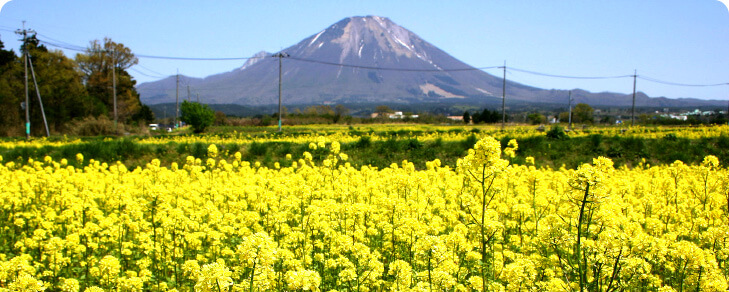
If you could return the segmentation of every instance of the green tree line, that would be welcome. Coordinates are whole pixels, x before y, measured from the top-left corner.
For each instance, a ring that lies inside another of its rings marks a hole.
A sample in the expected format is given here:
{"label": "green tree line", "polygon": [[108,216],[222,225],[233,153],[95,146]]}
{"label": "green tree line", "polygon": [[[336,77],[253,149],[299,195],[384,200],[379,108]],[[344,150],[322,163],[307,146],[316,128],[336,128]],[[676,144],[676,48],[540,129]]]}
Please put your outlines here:
{"label": "green tree line", "polygon": [[[49,50],[32,34],[26,38],[17,54],[14,50],[5,48],[0,40],[0,136],[22,136],[25,132],[25,69],[24,52],[29,56],[28,69],[28,88],[31,135],[36,136],[45,135],[45,131],[38,94],[40,94],[50,133],[55,134],[74,134],[74,131],[90,121],[107,121],[106,128],[114,118],[113,75],[116,79],[117,113],[120,126],[144,124],[154,119],[151,110],[140,102],[135,86],[136,82],[126,70],[139,62],[129,48],[108,38],[91,41],[85,52],[76,54],[75,58],[68,58],[61,50]],[[37,82],[37,89],[33,81],[33,71]]]}

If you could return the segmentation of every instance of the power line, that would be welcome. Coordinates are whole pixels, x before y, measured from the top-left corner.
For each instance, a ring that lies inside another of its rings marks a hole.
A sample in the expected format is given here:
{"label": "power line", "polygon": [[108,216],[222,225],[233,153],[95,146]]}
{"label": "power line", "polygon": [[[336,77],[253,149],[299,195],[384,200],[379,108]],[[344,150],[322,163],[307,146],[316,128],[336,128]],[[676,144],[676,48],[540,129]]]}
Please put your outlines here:
{"label": "power line", "polygon": [[140,68],[157,75],[166,77],[172,75],[166,75],[153,70],[144,66],[140,64],[136,64],[135,66],[138,66]]}
{"label": "power line", "polygon": [[134,68],[128,68],[131,70],[141,75],[152,78],[165,78],[169,76],[155,75],[150,75],[140,71]]}
{"label": "power line", "polygon": [[80,52],[86,52],[87,50],[86,48],[80,47],[73,45],[69,45],[59,44],[39,39],[40,43],[59,48]]}
{"label": "power line", "polygon": [[[243,60],[264,58],[266,57],[222,57],[218,58],[210,57],[183,57],[165,56],[161,56],[141,54],[135,54],[135,56],[139,58],[158,59],[174,60],[195,61],[222,61],[239,60]],[[64,49],[81,52],[85,52],[88,50],[86,48],[61,42],[53,42],[41,39],[39,39],[40,42],[47,45]]]}
{"label": "power line", "polygon": [[159,56],[139,54],[135,54],[135,56],[140,58],[157,59],[173,60],[196,61],[222,61],[239,60],[243,60],[254,59],[265,58],[263,57],[225,57],[221,58],[199,57],[181,57]]}
{"label": "power line", "polygon": [[691,84],[679,83],[664,81],[649,77],[642,76],[638,76],[636,77],[650,82],[651,82],[674,86],[693,87],[709,87],[722,86],[729,85],[729,83],[704,84]]}
{"label": "power line", "polygon": [[[39,33],[35,34],[38,36],[42,36],[42,37],[50,40],[54,42],[71,48],[75,48],[76,50],[85,51],[86,49],[85,47],[79,46],[62,41],[54,39],[45,35]],[[39,41],[44,42],[44,41],[39,39]]]}
{"label": "power line", "polygon": [[614,79],[632,77],[634,76],[632,75],[606,76],[575,76],[559,75],[546,73],[542,73],[538,72],[515,68],[514,67],[510,67],[507,69],[511,70],[524,73],[543,76],[549,77],[569,79]]}
{"label": "power line", "polygon": [[[529,74],[555,78],[592,80],[601,79],[639,78],[651,82],[667,85],[689,87],[712,87],[729,85],[729,82],[724,83],[706,84],[693,84],[665,81],[645,76],[624,75],[608,76],[575,76],[546,73],[534,71],[511,67],[507,67],[507,74],[513,71]],[[501,69],[505,66],[474,67],[447,69],[414,69],[391,67],[386,67],[366,66],[343,63],[339,63],[296,57],[291,56],[289,59],[305,62],[342,67],[374,70],[387,71],[414,72],[452,72],[482,70],[497,69]],[[262,59],[267,57],[183,57],[135,54],[139,58],[190,61],[227,61],[257,59]],[[87,52],[87,48],[75,45],[58,40],[39,33],[35,33],[45,39],[38,39],[42,43],[50,46],[80,52]],[[163,78],[167,76],[145,67],[138,65],[137,66],[159,76],[154,76],[135,70],[138,74],[153,78]],[[3,26],[0,30],[5,30]]]}
{"label": "power line", "polygon": [[478,68],[476,67],[463,68],[451,69],[410,69],[404,68],[384,67],[364,66],[342,63],[338,63],[316,60],[301,58],[293,57],[289,57],[289,59],[300,61],[320,64],[334,66],[353,68],[374,70],[389,71],[419,72],[444,72],[467,71],[484,70],[491,69],[500,68],[500,66],[483,67]]}

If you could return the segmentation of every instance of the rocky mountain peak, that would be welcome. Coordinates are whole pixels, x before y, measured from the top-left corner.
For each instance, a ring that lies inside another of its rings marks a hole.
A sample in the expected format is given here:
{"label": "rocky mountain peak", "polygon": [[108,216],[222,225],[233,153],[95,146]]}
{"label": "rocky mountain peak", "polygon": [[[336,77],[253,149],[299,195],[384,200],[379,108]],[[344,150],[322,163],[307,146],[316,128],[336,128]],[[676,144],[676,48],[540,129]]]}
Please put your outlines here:
{"label": "rocky mountain peak", "polygon": [[[369,62],[381,63],[383,59],[392,58],[415,58],[431,63],[432,68],[439,69],[431,60],[425,47],[426,42],[410,31],[396,24],[387,18],[376,16],[358,16],[346,18],[338,22],[301,42],[294,47],[294,53],[302,57],[326,57],[327,61],[338,62],[352,61],[356,63]],[[339,53],[335,56],[331,55],[332,50]]]}

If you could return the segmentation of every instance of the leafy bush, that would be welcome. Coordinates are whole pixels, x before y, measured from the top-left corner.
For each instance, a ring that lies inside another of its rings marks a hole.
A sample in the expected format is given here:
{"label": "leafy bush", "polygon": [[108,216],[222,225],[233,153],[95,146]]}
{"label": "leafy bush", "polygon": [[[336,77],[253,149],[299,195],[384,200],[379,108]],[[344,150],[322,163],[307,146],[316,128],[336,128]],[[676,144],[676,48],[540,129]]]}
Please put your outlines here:
{"label": "leafy bush", "polygon": [[357,142],[356,143],[356,147],[359,148],[366,148],[371,146],[371,137],[369,136],[361,136]]}
{"label": "leafy bush", "polygon": [[200,104],[195,102],[191,102],[183,101],[183,102],[180,108],[182,112],[181,118],[180,119],[184,122],[190,125],[195,133],[201,133],[205,131],[207,127],[211,126],[213,123],[215,118],[215,114],[213,110],[209,106]]}
{"label": "leafy bush", "polygon": [[549,131],[547,132],[546,136],[551,139],[557,139],[559,140],[568,139],[569,137],[565,132],[561,126],[557,125],[553,125]]}

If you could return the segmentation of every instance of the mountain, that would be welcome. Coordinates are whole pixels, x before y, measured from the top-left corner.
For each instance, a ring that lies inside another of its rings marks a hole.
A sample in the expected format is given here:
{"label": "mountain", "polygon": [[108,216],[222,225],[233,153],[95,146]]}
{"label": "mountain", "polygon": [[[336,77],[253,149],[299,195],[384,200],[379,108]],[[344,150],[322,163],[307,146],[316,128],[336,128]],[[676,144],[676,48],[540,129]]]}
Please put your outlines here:
{"label": "mountain", "polygon": [[[473,104],[501,102],[503,79],[489,74],[462,62],[422,39],[412,32],[383,17],[367,16],[346,18],[282,51],[290,56],[282,59],[282,98],[285,104],[372,103],[380,102],[395,103],[417,103],[446,101]],[[191,86],[204,102],[216,104],[265,105],[278,103],[278,92],[279,60],[266,52],[260,52],[253,56],[241,67],[231,71],[202,78],[180,77],[180,84]],[[563,90],[545,90],[513,82],[507,81],[507,102],[512,101],[539,103],[565,103],[567,92]],[[175,103],[176,77],[172,76],[162,80],[140,84],[137,89],[144,104]],[[601,93],[592,93],[582,90],[574,90],[572,95],[576,102],[584,102],[592,105],[631,106],[632,95],[605,92]],[[636,98],[636,106],[670,107],[690,105],[695,106],[721,104],[716,101],[689,99],[650,98],[641,92]],[[181,100],[187,93],[186,88],[180,87]]]}

